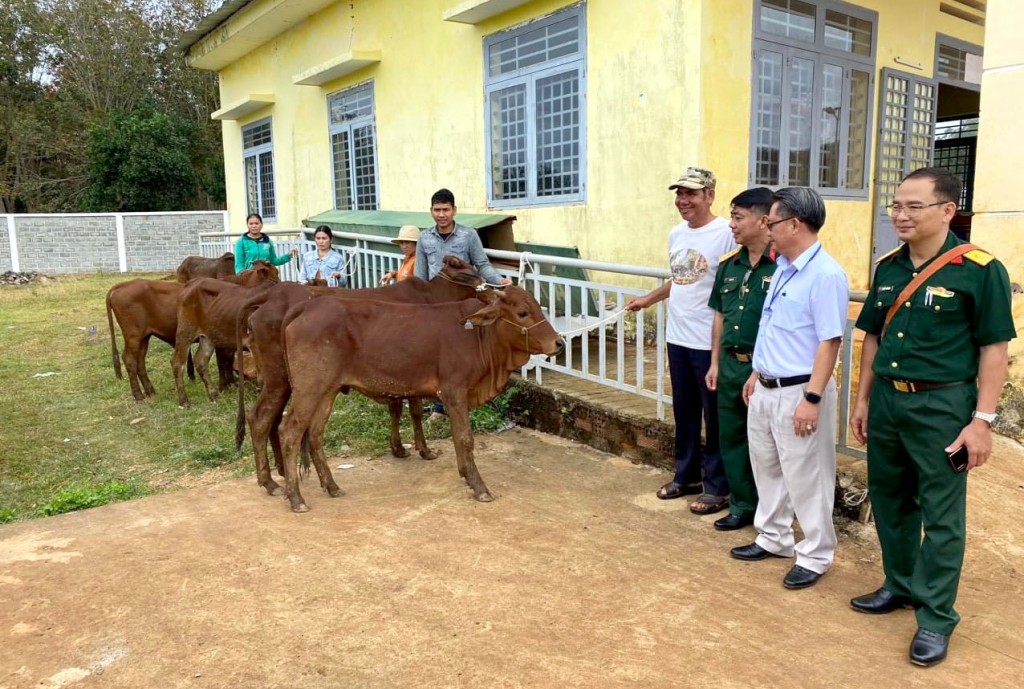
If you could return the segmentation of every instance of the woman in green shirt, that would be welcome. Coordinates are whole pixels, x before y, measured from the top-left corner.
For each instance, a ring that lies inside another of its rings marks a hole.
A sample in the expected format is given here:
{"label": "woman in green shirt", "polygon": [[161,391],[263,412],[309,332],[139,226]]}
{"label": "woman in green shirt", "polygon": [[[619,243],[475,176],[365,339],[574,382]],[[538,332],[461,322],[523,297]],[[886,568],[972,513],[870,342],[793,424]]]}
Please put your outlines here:
{"label": "woman in green shirt", "polygon": [[257,260],[265,260],[275,266],[283,265],[293,257],[298,255],[297,249],[293,249],[286,255],[278,257],[274,249],[273,244],[268,236],[262,233],[263,220],[258,213],[252,213],[247,216],[247,232],[238,239],[235,246],[235,272],[238,273],[251,268],[253,262]]}

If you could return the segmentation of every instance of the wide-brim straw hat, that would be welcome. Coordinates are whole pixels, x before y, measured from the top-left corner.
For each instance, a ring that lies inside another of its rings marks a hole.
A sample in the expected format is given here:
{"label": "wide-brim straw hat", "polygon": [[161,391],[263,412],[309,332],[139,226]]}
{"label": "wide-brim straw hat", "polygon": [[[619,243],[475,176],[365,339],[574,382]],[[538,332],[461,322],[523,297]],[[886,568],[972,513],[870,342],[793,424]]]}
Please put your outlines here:
{"label": "wide-brim straw hat", "polygon": [[412,225],[405,225],[400,228],[398,235],[395,239],[391,240],[391,242],[397,244],[400,242],[405,241],[418,242],[420,235],[420,229]]}

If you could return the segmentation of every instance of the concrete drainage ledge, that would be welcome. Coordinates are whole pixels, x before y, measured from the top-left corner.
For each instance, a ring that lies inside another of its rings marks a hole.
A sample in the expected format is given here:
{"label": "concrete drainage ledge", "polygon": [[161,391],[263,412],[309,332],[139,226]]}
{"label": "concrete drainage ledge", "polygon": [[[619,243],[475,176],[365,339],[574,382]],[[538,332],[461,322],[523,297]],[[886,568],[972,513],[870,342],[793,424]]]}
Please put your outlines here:
{"label": "concrete drainage ledge", "polygon": [[[507,389],[507,412],[512,421],[522,426],[574,440],[599,450],[627,458],[635,462],[671,471],[673,467],[674,426],[650,418],[635,416],[558,391],[517,378]],[[852,521],[867,523],[870,519],[870,503],[866,499],[866,468],[863,460],[840,456],[837,462],[835,513],[838,525]]]}
{"label": "concrete drainage ledge", "polygon": [[633,461],[669,470],[673,468],[674,427],[659,421],[631,415],[519,379],[509,389],[508,410],[512,420],[519,425],[571,439],[609,453],[625,457]]}

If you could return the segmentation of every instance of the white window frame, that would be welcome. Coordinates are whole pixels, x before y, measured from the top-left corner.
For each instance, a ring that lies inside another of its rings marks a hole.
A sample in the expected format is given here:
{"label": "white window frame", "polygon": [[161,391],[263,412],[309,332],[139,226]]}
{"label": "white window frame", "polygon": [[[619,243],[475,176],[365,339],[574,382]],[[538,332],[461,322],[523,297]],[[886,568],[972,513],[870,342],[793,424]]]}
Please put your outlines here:
{"label": "white window frame", "polygon": [[[241,129],[243,148],[243,185],[246,198],[247,214],[259,213],[265,222],[275,222],[278,217],[276,187],[274,177],[273,138],[272,118],[268,117],[245,125]],[[264,186],[263,173],[260,167],[260,159],[263,155],[270,153],[270,177],[269,184],[273,197],[271,210],[267,212],[267,204],[263,196],[263,190]],[[247,132],[264,126],[268,127],[270,134],[269,142],[250,147],[245,147],[245,137]],[[248,176],[246,168],[249,159],[254,159],[257,178],[256,189],[256,200],[249,198]]]}
{"label": "white window frame", "polygon": [[[326,101],[328,112],[328,146],[332,176],[333,208],[343,210],[378,210],[380,206],[379,168],[375,116],[375,98],[373,81],[369,81],[329,94]],[[372,154],[373,172],[372,185],[373,197],[372,201],[367,201],[360,196],[360,181],[367,182],[357,174],[354,139],[356,130],[362,129],[369,126],[372,139]],[[332,101],[360,95],[364,92],[368,93],[370,100],[370,112],[343,123],[333,123],[331,113]],[[348,149],[347,154],[350,177],[348,185],[350,203],[348,207],[344,207],[338,194],[338,169],[335,164],[334,145],[334,135],[347,133]]]}
{"label": "white window frame", "polygon": [[[565,205],[586,202],[586,61],[587,43],[585,3],[580,3],[546,16],[487,36],[484,40],[484,106],[485,164],[488,207],[499,208]],[[575,72],[579,90],[578,129],[578,170],[579,188],[577,192],[554,195],[539,195],[537,187],[538,142],[536,83],[544,78]],[[492,93],[520,85],[525,87],[525,122],[526,136],[525,155],[526,195],[518,198],[496,198],[494,192],[494,178],[492,133],[491,120],[492,116],[491,99]],[[578,53],[560,57],[497,76],[490,76],[490,47],[494,44],[565,19],[571,14],[578,17]]]}
{"label": "white window frame", "polygon": [[[810,111],[811,115],[809,171],[809,185],[825,197],[857,199],[867,199],[870,191],[870,168],[878,34],[879,30],[878,13],[834,0],[801,0],[806,4],[815,6],[815,30],[813,43],[765,31],[760,24],[762,0],[757,0],[754,6],[754,35],[752,57],[752,87],[748,178],[751,185],[764,185],[775,189],[799,183],[790,180],[789,169],[790,150],[788,136],[793,104],[790,95],[790,72],[794,59],[809,60],[814,66]],[[780,108],[779,175],[773,182],[767,182],[757,177],[759,59],[765,51],[782,55],[782,87]],[[843,69],[842,97],[837,125],[841,135],[837,148],[838,166],[838,187],[819,186],[821,140],[822,82],[825,64]],[[863,175],[859,189],[847,187],[850,112],[851,108],[851,74],[854,70],[868,74],[867,99],[865,106],[865,137],[863,155]],[[828,9],[871,23],[871,46],[869,55],[860,55],[825,45],[825,18]]]}

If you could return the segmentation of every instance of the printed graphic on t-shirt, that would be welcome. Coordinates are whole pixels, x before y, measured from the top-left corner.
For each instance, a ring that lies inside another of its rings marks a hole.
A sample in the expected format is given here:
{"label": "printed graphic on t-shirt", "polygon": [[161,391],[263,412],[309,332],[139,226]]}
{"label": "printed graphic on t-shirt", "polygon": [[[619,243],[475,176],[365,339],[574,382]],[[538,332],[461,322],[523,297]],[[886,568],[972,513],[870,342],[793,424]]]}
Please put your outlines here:
{"label": "printed graphic on t-shirt", "polygon": [[709,273],[710,267],[707,258],[698,251],[692,248],[676,250],[670,257],[670,266],[673,283],[681,285],[687,285],[696,283]]}

